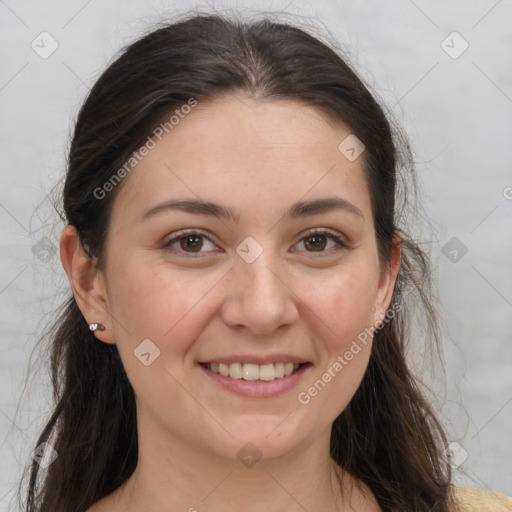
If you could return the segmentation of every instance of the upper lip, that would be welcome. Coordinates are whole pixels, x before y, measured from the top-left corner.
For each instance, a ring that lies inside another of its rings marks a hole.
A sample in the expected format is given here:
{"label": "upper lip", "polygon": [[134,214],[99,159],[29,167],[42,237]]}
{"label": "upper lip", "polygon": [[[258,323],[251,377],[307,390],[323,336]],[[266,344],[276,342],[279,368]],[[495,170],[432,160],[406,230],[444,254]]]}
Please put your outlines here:
{"label": "upper lip", "polygon": [[232,355],[224,357],[215,357],[198,361],[198,362],[203,364],[210,363],[217,363],[230,364],[234,363],[263,365],[273,363],[296,363],[301,364],[309,362],[308,360],[297,356],[286,354],[272,354],[270,355]]}

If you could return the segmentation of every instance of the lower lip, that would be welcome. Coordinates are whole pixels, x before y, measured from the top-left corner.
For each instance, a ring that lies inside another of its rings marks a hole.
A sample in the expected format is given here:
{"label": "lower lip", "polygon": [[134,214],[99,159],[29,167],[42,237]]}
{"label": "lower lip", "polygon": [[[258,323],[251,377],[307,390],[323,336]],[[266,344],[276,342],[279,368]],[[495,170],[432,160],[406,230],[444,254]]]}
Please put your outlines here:
{"label": "lower lip", "polygon": [[268,381],[257,380],[255,381],[247,381],[243,379],[234,379],[211,371],[203,366],[198,364],[198,366],[207,376],[225,389],[235,394],[246,397],[264,398],[277,396],[286,392],[297,386],[303,375],[312,364],[307,363],[298,368],[295,372],[288,376]]}

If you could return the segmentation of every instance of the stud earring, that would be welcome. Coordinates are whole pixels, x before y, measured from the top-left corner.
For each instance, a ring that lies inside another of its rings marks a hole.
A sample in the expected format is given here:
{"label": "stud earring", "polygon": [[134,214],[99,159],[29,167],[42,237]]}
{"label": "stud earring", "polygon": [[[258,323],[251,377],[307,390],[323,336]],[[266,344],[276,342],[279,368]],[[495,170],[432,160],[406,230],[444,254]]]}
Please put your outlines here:
{"label": "stud earring", "polygon": [[102,324],[98,323],[90,323],[89,325],[89,329],[94,332],[95,331],[101,331],[105,330],[105,328]]}

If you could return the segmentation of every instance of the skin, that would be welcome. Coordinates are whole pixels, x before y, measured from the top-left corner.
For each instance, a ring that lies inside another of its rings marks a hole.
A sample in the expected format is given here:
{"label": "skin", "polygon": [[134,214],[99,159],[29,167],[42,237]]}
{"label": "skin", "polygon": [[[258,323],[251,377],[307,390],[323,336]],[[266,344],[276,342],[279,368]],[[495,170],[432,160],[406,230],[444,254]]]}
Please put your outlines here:
{"label": "skin", "polygon": [[[138,468],[124,486],[92,507],[90,511],[258,511],[341,510],[380,511],[369,488],[342,473],[329,456],[330,425],[352,398],[366,370],[372,340],[305,406],[296,399],[299,391],[307,391],[366,328],[377,325],[389,306],[400,260],[398,242],[389,265],[381,265],[378,256],[368,190],[363,171],[363,157],[350,162],[337,148],[351,130],[330,121],[315,108],[293,101],[267,101],[237,95],[200,103],[145,157],[122,183],[114,204],[107,244],[106,269],[101,273],[79,247],[75,228],[66,226],[61,238],[61,260],[78,304],[87,322],[101,322],[106,328],[94,334],[104,343],[116,343],[136,396],[139,443]],[[295,354],[311,363],[295,388],[271,399],[239,397],[213,383],[196,363],[238,354],[278,354]],[[238,222],[169,209],[142,221],[143,213],[161,202],[178,198],[206,200],[232,208],[239,217]],[[332,197],[343,198],[361,211],[361,216],[343,208],[294,219],[284,216],[293,203]],[[174,243],[173,250],[161,245],[181,229],[199,229],[200,256],[187,244]],[[146,367],[133,353],[143,339],[149,339],[160,349],[160,356]],[[254,262],[248,263],[235,252],[238,245],[250,235],[264,250]],[[249,442],[263,455],[253,467],[244,467],[236,455]],[[328,237],[312,240],[309,232],[314,228],[334,230],[349,245],[340,248]],[[341,495],[337,475],[344,481]]]}

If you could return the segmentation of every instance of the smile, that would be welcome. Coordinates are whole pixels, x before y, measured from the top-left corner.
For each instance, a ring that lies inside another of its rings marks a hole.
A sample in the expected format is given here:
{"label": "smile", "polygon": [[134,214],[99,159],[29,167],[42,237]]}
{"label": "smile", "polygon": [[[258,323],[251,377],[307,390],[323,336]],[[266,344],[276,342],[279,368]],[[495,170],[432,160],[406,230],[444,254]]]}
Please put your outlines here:
{"label": "smile", "polygon": [[281,362],[258,364],[251,362],[238,362],[231,362],[200,362],[197,366],[207,378],[217,386],[231,393],[248,398],[265,398],[276,397],[297,388],[305,373],[309,372],[313,365],[309,362]]}
{"label": "smile", "polygon": [[272,381],[276,379],[280,379],[289,376],[302,366],[298,363],[287,363],[279,362],[260,365],[251,363],[245,363],[235,362],[230,364],[218,363],[204,363],[203,366],[214,373],[234,379],[242,379],[248,381]]}

